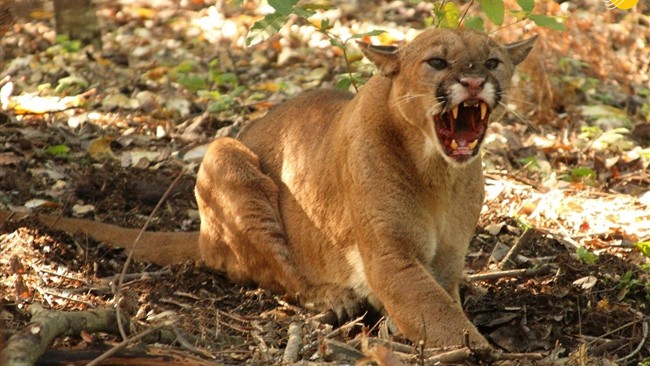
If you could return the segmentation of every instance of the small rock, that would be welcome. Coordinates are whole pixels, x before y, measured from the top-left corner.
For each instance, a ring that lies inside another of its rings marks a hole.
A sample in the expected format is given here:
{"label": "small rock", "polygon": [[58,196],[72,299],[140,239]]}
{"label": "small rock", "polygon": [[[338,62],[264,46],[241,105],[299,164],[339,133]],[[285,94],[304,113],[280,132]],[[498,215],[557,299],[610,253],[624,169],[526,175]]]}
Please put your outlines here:
{"label": "small rock", "polygon": [[81,217],[86,216],[86,215],[95,211],[95,207],[92,205],[85,205],[75,204],[72,208],[72,212],[73,216],[77,217]]}

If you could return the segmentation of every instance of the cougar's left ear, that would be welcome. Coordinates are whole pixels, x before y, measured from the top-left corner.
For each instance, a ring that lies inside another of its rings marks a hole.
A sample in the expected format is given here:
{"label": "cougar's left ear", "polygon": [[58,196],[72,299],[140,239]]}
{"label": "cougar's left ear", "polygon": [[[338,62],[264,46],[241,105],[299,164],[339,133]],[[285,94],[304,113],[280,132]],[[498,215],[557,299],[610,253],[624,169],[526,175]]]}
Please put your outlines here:
{"label": "cougar's left ear", "polygon": [[391,77],[398,73],[400,68],[400,60],[397,47],[391,46],[373,45],[360,41],[356,42],[366,57],[377,66],[383,76]]}
{"label": "cougar's left ear", "polygon": [[509,55],[511,62],[516,65],[524,61],[533,47],[537,38],[537,35],[525,40],[505,45],[505,48]]}

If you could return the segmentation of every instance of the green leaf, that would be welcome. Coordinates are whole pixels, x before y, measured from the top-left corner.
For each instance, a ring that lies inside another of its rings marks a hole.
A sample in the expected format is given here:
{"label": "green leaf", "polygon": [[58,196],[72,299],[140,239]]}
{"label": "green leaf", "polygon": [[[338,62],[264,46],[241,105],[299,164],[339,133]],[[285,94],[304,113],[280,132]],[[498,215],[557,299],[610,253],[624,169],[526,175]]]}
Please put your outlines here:
{"label": "green leaf", "polygon": [[590,252],[585,248],[583,247],[579,247],[576,251],[577,258],[581,261],[587,264],[595,264],[598,258],[596,255]]}
{"label": "green leaf", "polygon": [[330,44],[335,47],[338,47],[344,50],[345,50],[346,47],[344,43],[341,43],[341,41],[335,38],[330,38]]}
{"label": "green leaf", "polygon": [[82,90],[88,88],[88,82],[84,79],[80,77],[76,76],[69,76],[61,79],[57,83],[57,87],[55,88],[55,92],[60,93],[67,91],[71,92],[77,89]]}
{"label": "green leaf", "polygon": [[300,8],[313,11],[318,10],[327,10],[334,9],[337,7],[324,3],[309,3],[305,4],[301,4],[294,6],[294,10],[296,8]]}
{"label": "green leaf", "polygon": [[510,10],[508,9],[507,11],[509,15],[515,17],[518,21],[523,20],[528,18],[529,13],[526,12],[521,10]]}
{"label": "green leaf", "polygon": [[288,20],[288,15],[277,12],[278,13],[269,14],[259,21],[253,24],[249,31],[246,39],[246,43],[249,47],[264,41],[278,32]]}
{"label": "green leaf", "polygon": [[191,60],[185,60],[181,62],[181,63],[174,67],[172,71],[175,73],[188,73],[192,71],[196,66],[196,62]]}
{"label": "green leaf", "polygon": [[463,23],[465,28],[482,32],[485,31],[485,28],[483,19],[477,16],[469,16],[465,18]]}
{"label": "green leaf", "polygon": [[529,13],[534,9],[535,4],[535,0],[517,0],[518,3],[521,8],[524,12]]}
{"label": "green leaf", "polygon": [[60,35],[55,38],[56,43],[61,45],[61,46],[66,52],[70,53],[74,53],[79,51],[82,47],[82,43],[80,40],[68,39],[70,38],[66,35]]}
{"label": "green leaf", "polygon": [[636,242],[636,246],[643,255],[647,257],[650,257],[650,241],[642,241],[637,243]]}
{"label": "green leaf", "polygon": [[320,25],[320,31],[323,32],[327,32],[327,31],[330,27],[330,22],[328,18],[323,18]]}
{"label": "green leaf", "polygon": [[531,14],[527,17],[537,25],[541,27],[545,27],[554,30],[562,31],[567,29],[564,24],[560,22],[559,18],[549,16],[541,14]]}
{"label": "green leaf", "polygon": [[478,2],[489,20],[496,25],[501,25],[503,22],[505,9],[503,0],[479,0]]}
{"label": "green leaf", "polygon": [[297,7],[293,7],[292,11],[297,15],[302,18],[306,19],[316,14],[316,12],[312,10],[301,7],[295,6]]}
{"label": "green leaf", "polygon": [[223,100],[218,100],[208,105],[206,110],[210,113],[217,113],[223,111],[231,107],[232,102],[231,100],[221,99]]}
{"label": "green leaf", "polygon": [[187,89],[193,92],[200,90],[204,90],[208,88],[207,82],[204,76],[199,75],[189,73],[191,74],[180,74],[176,81],[181,85]]}
{"label": "green leaf", "polygon": [[68,155],[70,151],[70,148],[66,145],[60,144],[62,145],[56,145],[46,148],[45,151],[48,154],[57,157],[64,157]]}
{"label": "green leaf", "polygon": [[369,32],[363,33],[355,34],[351,36],[351,39],[357,39],[362,38],[367,36],[371,37],[372,36],[377,36],[386,32],[387,31],[381,30],[374,30]]}
{"label": "green leaf", "polygon": [[452,2],[449,2],[444,4],[442,11],[443,14],[440,22],[440,26],[446,28],[450,28],[455,29],[458,25],[461,13],[460,10],[456,4]]}
{"label": "green leaf", "polygon": [[339,81],[336,83],[335,88],[335,89],[343,91],[348,91],[352,83],[352,80],[348,77],[341,77]]}
{"label": "green leaf", "polygon": [[292,13],[294,9],[293,10],[294,5],[296,5],[298,1],[299,0],[268,0],[268,4],[275,9],[276,12],[281,14],[284,15],[288,15]]}
{"label": "green leaf", "polygon": [[585,167],[577,167],[579,168],[575,168],[571,169],[571,175],[576,178],[580,178],[595,177],[597,176],[597,174],[593,169]]}
{"label": "green leaf", "polygon": [[237,97],[243,94],[244,91],[246,91],[246,89],[245,87],[240,85],[241,86],[238,86],[230,92],[230,96],[233,97]]}
{"label": "green leaf", "polygon": [[220,85],[229,85],[236,86],[239,84],[238,79],[236,74],[232,73],[224,73],[217,75],[213,78],[214,82],[215,82]]}

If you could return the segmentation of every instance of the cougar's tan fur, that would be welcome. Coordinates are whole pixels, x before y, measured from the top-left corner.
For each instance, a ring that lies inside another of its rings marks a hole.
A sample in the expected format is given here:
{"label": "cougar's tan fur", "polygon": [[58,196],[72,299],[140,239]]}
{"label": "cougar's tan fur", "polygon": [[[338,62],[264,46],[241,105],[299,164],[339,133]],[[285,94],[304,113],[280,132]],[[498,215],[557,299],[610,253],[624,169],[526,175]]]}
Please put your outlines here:
{"label": "cougar's tan fur", "polygon": [[[136,258],[164,265],[189,259],[201,259],[209,266],[226,272],[235,281],[253,282],[272,290],[296,296],[302,303],[335,310],[339,316],[353,316],[364,301],[385,312],[404,335],[414,341],[424,340],[429,346],[458,345],[467,329],[472,343],[480,347],[488,344],[462,312],[458,289],[465,255],[482,206],[484,186],[479,148],[484,136],[484,124],[479,124],[478,103],[486,103],[491,120],[502,114],[501,102],[508,93],[514,66],[525,59],[535,39],[504,46],[477,32],[428,29],[400,50],[359,44],[365,54],[381,71],[370,79],[357,95],[335,91],[312,91],[301,95],[276,108],[241,131],[238,139],[222,138],[211,143],[197,176],[196,193],[201,220],[200,233],[147,233],[137,247]],[[62,217],[55,226],[67,231],[82,231],[112,245],[129,246],[139,231]],[[457,122],[440,127],[438,118],[450,118],[454,106],[467,102]],[[472,93],[468,92],[472,80],[478,80]],[[53,224],[55,219],[42,216],[43,221]]]}

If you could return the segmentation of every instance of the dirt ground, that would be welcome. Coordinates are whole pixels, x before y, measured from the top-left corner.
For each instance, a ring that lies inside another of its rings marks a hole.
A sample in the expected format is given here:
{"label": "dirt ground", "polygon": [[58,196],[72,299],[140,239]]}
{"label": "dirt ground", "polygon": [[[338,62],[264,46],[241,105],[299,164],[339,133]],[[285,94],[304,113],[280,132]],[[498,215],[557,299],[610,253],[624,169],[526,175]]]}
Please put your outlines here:
{"label": "dirt ground", "polygon": [[[598,79],[613,60],[582,57],[590,67],[561,69],[559,60],[546,73],[563,73],[554,95],[535,94],[531,85],[558,80],[529,71],[546,60],[542,54],[532,55],[517,103],[524,106],[491,129],[494,140],[486,146],[487,200],[466,261],[467,277],[461,293],[468,316],[496,347],[511,353],[540,353],[544,359],[500,360],[497,364],[633,365],[650,362],[648,335],[650,288],[647,254],[637,245],[650,239],[650,211],[642,196],[650,188],[646,161],[638,152],[648,148],[647,121],[642,118],[643,88],[642,68],[650,50],[636,47],[615,24],[632,27],[634,34],[650,39],[649,9],[642,8],[632,15],[603,15],[588,25],[578,9],[571,9],[568,33],[557,34],[542,30],[541,46],[558,60],[567,44],[587,37],[608,50],[626,46],[635,61],[616,69],[590,93],[574,85],[575,79]],[[3,39],[3,87],[13,82],[13,96],[30,95],[48,96],[48,89],[69,76],[83,76],[87,83],[73,80],[78,89],[51,92],[58,97],[87,94],[85,104],[59,111],[29,112],[5,106],[0,119],[0,208],[82,217],[140,229],[173,180],[183,171],[183,176],[153,218],[148,230],[164,231],[197,230],[199,221],[193,189],[201,148],[216,136],[232,135],[243,122],[259,117],[272,105],[304,89],[332,86],[343,65],[329,47],[310,52],[307,40],[283,34],[271,44],[242,48],[236,34],[227,40],[224,29],[245,29],[254,10],[220,12],[209,4],[158,8],[144,1],[135,6],[104,6],[98,11],[104,23],[104,49],[60,50],[71,45],[53,41],[50,20],[20,19]],[[149,349],[174,350],[196,364],[256,365],[281,364],[291,325],[301,325],[300,363],[350,364],[364,357],[381,365],[423,364],[438,351],[425,351],[388,331],[387,323],[373,313],[335,328],[326,322],[328,316],[290,303],[282,295],[229,282],[223,275],[189,262],[166,268],[135,262],[129,265],[122,307],[131,317],[132,333],[169,321],[196,349],[163,338],[145,341]],[[0,327],[4,341],[29,323],[28,306],[34,302],[56,311],[75,311],[114,306],[114,282],[125,264],[126,254],[79,234],[62,232],[29,219],[0,221]],[[585,141],[580,128],[590,123],[586,110],[569,106],[590,104],[599,98],[622,111],[636,125],[632,132],[598,150],[599,138]],[[38,365],[58,364],[54,360],[88,352],[89,360],[121,340],[118,334],[97,333],[59,337]],[[195,75],[209,72],[213,60],[218,58],[220,79],[212,86],[221,99],[188,89],[172,66],[192,59]],[[391,24],[403,34],[428,10],[414,7],[414,12],[404,12],[386,2],[377,2],[384,24]],[[131,364],[146,351],[132,346],[115,364]],[[202,18],[221,23],[216,41],[211,39]],[[355,15],[339,14],[342,25],[359,26]],[[609,33],[607,40],[585,30],[602,25]],[[372,8],[359,10],[358,18],[371,19]],[[238,75],[237,85],[226,81],[228,72]],[[482,364],[478,358],[469,357],[463,364]],[[365,344],[381,343],[385,348],[366,349]],[[516,251],[509,262],[503,259],[513,247]],[[142,91],[154,92],[157,99],[151,101]],[[559,5],[548,6],[548,12],[561,12]],[[241,95],[234,92],[241,84],[247,88]],[[530,169],[531,155],[540,169]],[[206,33],[197,38],[196,28]],[[132,55],[135,46],[141,58]],[[586,179],[580,175],[589,166]]]}

